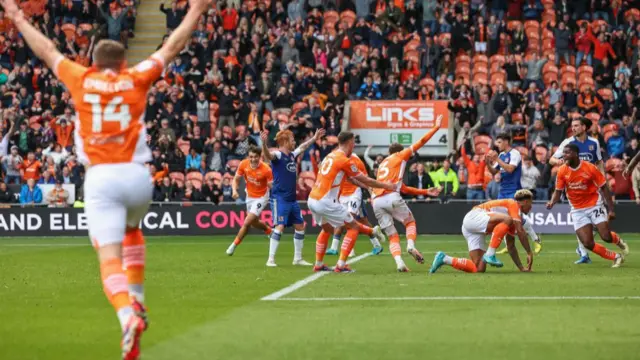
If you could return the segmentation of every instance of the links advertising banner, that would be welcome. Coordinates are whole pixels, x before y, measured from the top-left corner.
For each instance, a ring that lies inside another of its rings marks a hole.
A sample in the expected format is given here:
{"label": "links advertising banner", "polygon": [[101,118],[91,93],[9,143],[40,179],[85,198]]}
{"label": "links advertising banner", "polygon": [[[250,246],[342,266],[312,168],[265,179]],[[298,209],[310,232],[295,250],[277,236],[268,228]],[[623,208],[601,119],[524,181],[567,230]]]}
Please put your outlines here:
{"label": "links advertising banner", "polygon": [[449,130],[449,111],[447,107],[447,101],[349,101],[346,105],[346,116],[348,129],[358,136],[362,145],[372,145],[376,147],[387,147],[392,143],[397,142],[403,145],[408,146],[415,142],[435,126],[435,121],[439,114],[443,116],[441,128],[419,152],[422,155],[446,155],[453,144]]}
{"label": "links advertising banner", "polygon": [[[240,205],[203,205],[181,206],[170,206],[152,207],[142,220],[141,225],[145,234],[154,235],[188,236],[193,235],[235,235],[243,223],[246,213],[245,207]],[[14,207],[0,209],[0,231],[4,237],[29,236],[87,236],[88,224],[84,209],[64,208],[26,208]],[[446,204],[409,202],[418,226],[418,234],[460,234],[463,216],[472,208],[473,204],[461,203],[452,203]],[[560,204],[550,211],[546,210],[542,204],[535,204],[531,213],[525,216],[526,221],[531,221],[535,230],[542,234],[570,234],[574,232],[567,204]],[[640,232],[640,223],[636,220],[639,207],[634,204],[623,204],[615,206],[618,218],[610,224],[614,230],[621,232]],[[307,232],[311,234],[320,232],[305,204],[301,204],[303,216],[307,223]],[[272,225],[271,211],[267,209],[261,215],[262,220]],[[376,224],[371,207],[367,205],[370,218]],[[400,224],[395,224],[402,233],[405,228]]]}

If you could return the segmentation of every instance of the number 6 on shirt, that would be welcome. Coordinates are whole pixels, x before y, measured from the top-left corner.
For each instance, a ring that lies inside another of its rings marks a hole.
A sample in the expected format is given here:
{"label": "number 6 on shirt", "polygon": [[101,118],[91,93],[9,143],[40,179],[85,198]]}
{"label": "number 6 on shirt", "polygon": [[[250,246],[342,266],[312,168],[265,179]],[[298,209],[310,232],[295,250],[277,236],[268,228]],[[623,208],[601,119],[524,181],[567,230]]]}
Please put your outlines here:
{"label": "number 6 on shirt", "polygon": [[[103,113],[103,110],[101,104],[101,96],[97,94],[84,94],[83,100],[92,105],[92,131],[99,134],[102,130],[102,125],[103,121],[108,122],[120,122],[120,130],[125,130],[130,122],[131,118],[129,110],[129,105],[123,104],[123,97],[119,96],[113,97],[106,106]],[[120,112],[115,111],[118,105],[120,105]]]}

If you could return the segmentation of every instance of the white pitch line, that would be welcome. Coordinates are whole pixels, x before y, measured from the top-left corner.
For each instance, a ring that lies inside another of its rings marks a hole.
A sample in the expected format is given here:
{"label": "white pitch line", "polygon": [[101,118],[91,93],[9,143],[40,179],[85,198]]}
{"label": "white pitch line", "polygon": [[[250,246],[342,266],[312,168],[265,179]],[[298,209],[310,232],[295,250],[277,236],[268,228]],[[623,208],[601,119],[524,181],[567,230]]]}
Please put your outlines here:
{"label": "white pitch line", "polygon": [[575,300],[640,300],[640,296],[439,296],[437,297],[352,297],[312,298],[280,298],[271,300],[286,301],[461,301],[484,300],[505,300],[518,301],[529,300],[552,301]]}
{"label": "white pitch line", "polygon": [[[273,301],[278,300],[287,295],[309,284],[330,273],[331,272],[317,272],[303,279],[296,282],[289,286],[277,291],[260,299],[263,301]],[[373,254],[369,252],[364,254],[357,256],[347,261],[348,264],[353,264],[372,255]]]}

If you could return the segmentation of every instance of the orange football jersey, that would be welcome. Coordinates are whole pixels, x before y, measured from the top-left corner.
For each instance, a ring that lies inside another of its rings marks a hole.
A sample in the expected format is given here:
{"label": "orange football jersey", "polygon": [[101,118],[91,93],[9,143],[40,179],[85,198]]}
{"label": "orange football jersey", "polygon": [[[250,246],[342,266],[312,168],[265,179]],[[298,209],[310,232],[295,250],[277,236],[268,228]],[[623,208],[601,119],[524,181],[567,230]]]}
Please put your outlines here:
{"label": "orange football jersey", "polygon": [[153,83],[162,73],[164,64],[161,60],[151,57],[134,67],[117,72],[107,70],[101,71],[93,67],[88,68],[65,58],[60,60],[54,68],[58,77],[68,88],[76,108],[75,137],[79,159],[84,163],[91,165],[111,163],[126,163],[130,162],[143,163],[151,159],[151,154],[146,142],[146,130],[144,124],[144,116],[147,92]]}
{"label": "orange football jersey", "polygon": [[251,198],[260,198],[266,195],[268,191],[268,184],[273,181],[272,169],[264,162],[260,162],[257,168],[252,168],[249,159],[245,159],[240,162],[236,175],[244,177],[246,184],[247,196]]}
{"label": "orange football jersey", "polygon": [[[402,184],[407,161],[410,159],[414,152],[411,147],[406,149],[388,156],[379,166],[377,174],[377,180],[383,182],[388,182]],[[393,191],[377,188],[373,190],[373,197],[381,196],[392,192]],[[398,189],[395,191],[399,191],[399,187]]]}
{"label": "orange football jersey", "polygon": [[[355,193],[359,187],[355,185],[346,179],[344,179],[341,186],[340,191],[340,196],[349,196]],[[356,154],[352,154],[351,157],[352,161],[356,164],[357,167],[361,173],[365,174],[367,173],[365,165],[362,161]]]}
{"label": "orange football jersey", "polygon": [[606,184],[606,178],[595,165],[585,161],[581,161],[579,166],[575,169],[571,168],[568,164],[563,164],[558,170],[556,182],[556,190],[565,191],[570,204],[573,209],[583,209],[592,207],[598,204],[600,200],[599,189]]}
{"label": "orange football jersey", "polygon": [[495,212],[508,214],[513,220],[521,221],[521,217],[520,208],[518,204],[515,200],[511,199],[500,199],[498,200],[491,200],[476,206],[475,208],[479,208],[488,212]]}
{"label": "orange football jersey", "polygon": [[345,174],[350,177],[356,176],[362,173],[352,159],[345,154],[342,150],[339,149],[332,152],[324,158],[320,166],[315,183],[309,197],[316,200],[320,200],[326,197],[333,199],[337,199],[341,185],[344,179]]}

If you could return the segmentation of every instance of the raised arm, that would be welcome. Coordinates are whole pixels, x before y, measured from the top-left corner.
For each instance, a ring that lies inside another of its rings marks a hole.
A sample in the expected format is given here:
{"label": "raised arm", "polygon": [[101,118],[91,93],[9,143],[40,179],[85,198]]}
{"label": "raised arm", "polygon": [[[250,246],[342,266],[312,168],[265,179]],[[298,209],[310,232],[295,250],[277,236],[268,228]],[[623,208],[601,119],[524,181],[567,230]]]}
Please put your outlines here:
{"label": "raised arm", "polygon": [[183,50],[185,46],[191,39],[192,33],[201,17],[202,13],[208,10],[211,0],[190,0],[189,3],[190,7],[189,10],[178,27],[174,30],[160,49],[154,53],[154,57],[158,56],[166,63],[170,62]]}
{"label": "raised arm", "polygon": [[268,145],[267,147],[268,137],[268,130],[267,132],[266,130],[261,132],[260,136],[262,145],[262,152],[264,159],[268,161],[272,161],[274,157],[274,156],[269,150]]}
{"label": "raised arm", "polygon": [[363,155],[364,160],[371,170],[373,170],[375,163],[371,158],[370,155],[370,150],[372,149],[373,145],[369,145],[366,149]]}
{"label": "raised arm", "polygon": [[297,156],[301,154],[310,146],[325,135],[325,130],[323,129],[319,129],[315,132],[314,136],[301,144],[294,150],[294,156]]}
{"label": "raised arm", "polygon": [[45,63],[50,69],[54,69],[56,62],[63,58],[63,56],[57,49],[54,43],[47,37],[34,27],[24,15],[18,6],[15,0],[0,0],[0,4],[5,9],[5,14],[14,24],[26,42],[29,47],[38,58],[45,62]]}
{"label": "raised arm", "polygon": [[428,132],[419,140],[411,146],[412,152],[414,153],[416,152],[426,144],[433,136],[439,130],[442,123],[442,115],[438,115],[436,119],[434,127]]}

